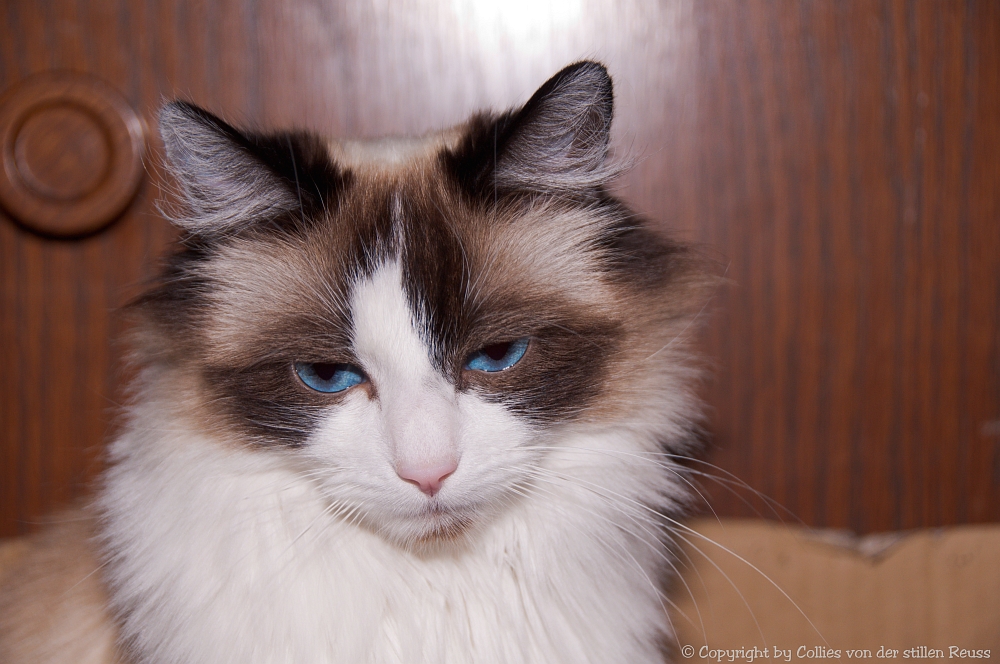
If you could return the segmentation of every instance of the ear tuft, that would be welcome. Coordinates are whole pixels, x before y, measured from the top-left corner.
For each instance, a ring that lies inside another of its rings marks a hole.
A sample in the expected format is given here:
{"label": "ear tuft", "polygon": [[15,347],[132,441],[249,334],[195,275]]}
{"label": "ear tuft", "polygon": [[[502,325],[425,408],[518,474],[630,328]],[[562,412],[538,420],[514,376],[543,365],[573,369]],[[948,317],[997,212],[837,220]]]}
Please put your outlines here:
{"label": "ear tuft", "polygon": [[254,222],[294,211],[298,206],[298,199],[282,179],[261,162],[248,148],[247,137],[217,117],[192,104],[173,101],[162,108],[159,115],[160,132],[164,142],[168,166],[178,185],[187,209],[185,214],[171,216],[171,221],[183,229],[198,235],[213,235],[237,230]]}

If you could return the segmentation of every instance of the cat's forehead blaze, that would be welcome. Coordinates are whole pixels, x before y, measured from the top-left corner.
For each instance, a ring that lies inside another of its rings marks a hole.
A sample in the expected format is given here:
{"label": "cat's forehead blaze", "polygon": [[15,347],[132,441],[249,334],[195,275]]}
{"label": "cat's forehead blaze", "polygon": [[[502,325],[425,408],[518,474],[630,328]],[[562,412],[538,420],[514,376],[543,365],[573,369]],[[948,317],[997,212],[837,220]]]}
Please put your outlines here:
{"label": "cat's forehead blaze", "polygon": [[347,352],[351,333],[351,287],[389,261],[399,261],[412,314],[439,366],[488,342],[555,324],[613,327],[621,313],[614,287],[602,274],[595,230],[601,221],[564,205],[540,205],[501,214],[478,210],[436,182],[402,178],[388,183],[359,176],[329,213],[299,234],[255,234],[222,244],[200,270],[209,283],[203,324],[205,361],[217,364],[245,364],[283,352],[306,352],[302,344],[314,344],[317,356]]}

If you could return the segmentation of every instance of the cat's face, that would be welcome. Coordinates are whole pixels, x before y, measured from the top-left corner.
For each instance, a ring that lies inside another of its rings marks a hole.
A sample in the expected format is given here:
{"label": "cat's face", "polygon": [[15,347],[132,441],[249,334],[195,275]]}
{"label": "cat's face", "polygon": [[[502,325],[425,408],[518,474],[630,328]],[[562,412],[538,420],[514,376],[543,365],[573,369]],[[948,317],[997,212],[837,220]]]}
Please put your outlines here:
{"label": "cat's face", "polygon": [[610,80],[601,66],[584,62],[560,72],[521,109],[498,116],[478,116],[465,126],[420,142],[377,144],[325,143],[305,134],[245,135],[190,105],[170,105],[160,117],[169,160],[190,209],[175,220],[186,232],[187,249],[174,257],[162,284],[140,303],[152,338],[150,356],[188,377],[196,410],[226,442],[283,454],[329,496],[332,512],[360,521],[403,545],[456,536],[517,500],[551,447],[565,443],[567,437],[617,426],[634,428],[653,438],[681,425],[664,392],[679,383],[677,354],[664,347],[684,331],[696,280],[684,250],[663,241],[604,189],[610,172],[605,164],[612,108]]}

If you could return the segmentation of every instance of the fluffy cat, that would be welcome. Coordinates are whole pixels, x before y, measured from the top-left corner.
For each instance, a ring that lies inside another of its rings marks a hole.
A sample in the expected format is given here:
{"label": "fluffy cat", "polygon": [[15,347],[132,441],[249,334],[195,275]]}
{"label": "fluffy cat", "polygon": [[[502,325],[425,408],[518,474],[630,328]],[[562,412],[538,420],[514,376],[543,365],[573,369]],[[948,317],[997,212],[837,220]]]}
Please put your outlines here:
{"label": "fluffy cat", "polygon": [[607,157],[613,104],[612,81],[602,64],[581,61],[554,75],[521,109],[476,115],[459,127],[421,139],[371,142],[329,141],[304,132],[258,134],[241,131],[189,103],[169,103],[160,113],[160,129],[184,211],[172,216],[183,237],[157,284],[130,308],[137,320],[133,342],[140,371],[122,435],[110,446],[110,465],[84,518],[46,536],[0,600],[0,657],[4,662],[253,663],[644,663],[667,659],[671,632],[661,588],[671,569],[669,530],[686,503],[685,479],[669,454],[690,452],[698,410],[689,340],[709,282],[692,252],[656,233],[607,189],[617,170]]}

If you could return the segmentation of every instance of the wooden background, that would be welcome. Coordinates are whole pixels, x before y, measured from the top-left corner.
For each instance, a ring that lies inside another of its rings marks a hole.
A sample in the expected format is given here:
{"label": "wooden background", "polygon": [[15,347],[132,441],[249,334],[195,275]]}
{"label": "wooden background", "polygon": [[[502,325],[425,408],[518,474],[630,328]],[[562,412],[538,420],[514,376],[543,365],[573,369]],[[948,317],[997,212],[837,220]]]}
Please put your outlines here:
{"label": "wooden background", "polygon": [[[640,160],[620,186],[626,199],[716,259],[730,282],[716,297],[704,345],[717,370],[704,391],[711,407],[712,461],[776,500],[809,524],[869,531],[1000,520],[1000,22],[1000,2],[864,1],[649,2],[644,0],[445,0],[344,2],[247,0],[193,3],[170,0],[6,0],[0,13],[0,91],[37,72],[66,69],[96,74],[118,89],[150,124],[163,98],[185,97],[232,119],[273,127],[294,124],[345,137],[420,132],[455,123],[476,108],[520,103],[557,68],[584,56],[606,61],[615,79],[618,105],[614,144]],[[158,141],[153,136],[145,184],[124,217],[96,236],[72,241],[39,238],[0,215],[0,536],[30,531],[44,513],[77,497],[100,466],[100,452],[122,395],[114,310],[136,293],[174,235],[156,214]],[[714,506],[720,514],[752,514],[738,497],[715,490]]]}

